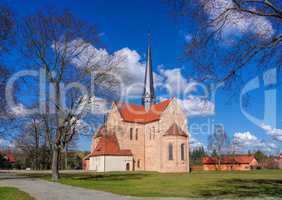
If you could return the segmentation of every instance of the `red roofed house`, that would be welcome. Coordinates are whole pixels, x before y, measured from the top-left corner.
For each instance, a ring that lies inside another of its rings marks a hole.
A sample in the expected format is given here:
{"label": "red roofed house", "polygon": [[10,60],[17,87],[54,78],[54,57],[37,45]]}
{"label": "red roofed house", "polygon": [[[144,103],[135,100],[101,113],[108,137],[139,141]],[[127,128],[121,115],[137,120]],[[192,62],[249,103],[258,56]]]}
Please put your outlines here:
{"label": "red roofed house", "polygon": [[4,158],[5,159],[11,164],[14,164],[16,161],[15,157],[11,151],[4,152],[0,151],[0,156],[1,154]]}
{"label": "red roofed house", "polygon": [[249,170],[257,168],[258,164],[257,160],[256,159],[253,155],[231,155],[227,156],[223,156],[220,160],[220,166],[218,158],[212,157],[207,156],[203,157],[202,162],[203,166],[203,170]]}
{"label": "red roofed house", "polygon": [[274,160],[276,160],[278,167],[278,168],[282,169],[282,153]]}
{"label": "red roofed house", "polygon": [[[189,146],[186,116],[177,102],[178,101],[174,98],[156,103],[154,94],[153,79],[153,75],[151,63],[151,47],[147,48],[147,60],[145,76],[144,92],[141,105],[128,103],[113,103],[112,108],[107,115],[107,119],[105,123],[97,132],[93,138],[91,153],[85,159],[84,166],[86,170],[95,170],[100,171],[100,166],[104,166],[99,159],[106,160],[111,156],[107,169],[119,169],[119,171],[129,170],[146,171],[171,172],[185,172],[189,171]],[[132,156],[132,162],[129,160]],[[105,137],[109,134],[109,138]]]}
{"label": "red roofed house", "polygon": [[131,150],[124,149],[120,149],[118,141],[114,133],[108,132],[104,126],[99,129],[97,134],[94,139],[94,143],[92,148],[91,154],[90,154],[84,158],[84,168],[90,170],[100,172],[115,171],[119,171],[132,170],[133,162],[133,158]]}

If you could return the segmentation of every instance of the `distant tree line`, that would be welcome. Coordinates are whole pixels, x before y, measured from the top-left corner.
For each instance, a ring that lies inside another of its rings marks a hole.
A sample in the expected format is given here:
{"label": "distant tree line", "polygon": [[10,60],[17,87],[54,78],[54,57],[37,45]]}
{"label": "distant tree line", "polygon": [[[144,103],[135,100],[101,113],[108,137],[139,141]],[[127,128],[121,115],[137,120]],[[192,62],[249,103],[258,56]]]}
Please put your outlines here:
{"label": "distant tree line", "polygon": [[198,165],[202,165],[202,158],[208,154],[205,151],[203,146],[198,147],[193,149],[192,150],[190,154],[190,165],[193,166]]}

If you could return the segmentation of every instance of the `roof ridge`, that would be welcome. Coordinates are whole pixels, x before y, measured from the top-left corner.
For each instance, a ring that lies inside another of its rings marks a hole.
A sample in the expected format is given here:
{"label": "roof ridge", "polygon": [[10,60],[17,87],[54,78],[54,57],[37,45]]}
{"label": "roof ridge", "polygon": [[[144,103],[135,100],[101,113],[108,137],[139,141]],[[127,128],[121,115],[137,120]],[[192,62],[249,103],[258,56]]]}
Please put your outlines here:
{"label": "roof ridge", "polygon": [[165,111],[171,100],[165,100],[153,105],[152,105],[150,110],[146,111],[144,106],[139,104],[129,103],[120,102],[116,104],[119,112],[124,121],[128,122],[139,123],[143,123],[143,124],[152,122],[160,120],[161,114],[161,113]]}

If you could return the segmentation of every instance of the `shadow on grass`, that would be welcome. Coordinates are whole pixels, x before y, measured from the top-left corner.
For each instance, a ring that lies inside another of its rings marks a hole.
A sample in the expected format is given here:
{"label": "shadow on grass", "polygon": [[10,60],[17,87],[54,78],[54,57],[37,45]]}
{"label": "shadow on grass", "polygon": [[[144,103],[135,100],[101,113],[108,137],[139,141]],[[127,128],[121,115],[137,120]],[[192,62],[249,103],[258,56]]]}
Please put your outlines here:
{"label": "shadow on grass", "polygon": [[[100,173],[94,174],[96,173],[84,173],[80,174],[61,174],[60,176],[61,178],[77,180],[86,180],[105,181],[115,181],[132,180],[141,179],[152,175],[154,174],[142,173],[108,173],[104,174]],[[51,178],[51,174],[26,174],[22,177],[31,178],[40,178],[48,180]]]}
{"label": "shadow on grass", "polygon": [[4,180],[15,179],[24,179],[31,178],[23,175],[19,175],[12,173],[0,173],[0,180]]}
{"label": "shadow on grass", "polygon": [[226,196],[239,197],[266,197],[264,196],[273,197],[281,197],[282,195],[282,180],[270,180],[258,179],[250,180],[234,179],[231,179],[227,180],[221,181],[212,186],[208,188],[202,189],[199,192],[199,196],[206,197]]}
{"label": "shadow on grass", "polygon": [[94,174],[88,175],[90,174],[82,175],[78,175],[74,176],[68,175],[63,175],[62,177],[66,178],[70,178],[78,180],[89,180],[106,181],[116,181],[131,180],[142,179],[142,178],[150,176],[150,174],[138,173],[118,173],[114,174]]}

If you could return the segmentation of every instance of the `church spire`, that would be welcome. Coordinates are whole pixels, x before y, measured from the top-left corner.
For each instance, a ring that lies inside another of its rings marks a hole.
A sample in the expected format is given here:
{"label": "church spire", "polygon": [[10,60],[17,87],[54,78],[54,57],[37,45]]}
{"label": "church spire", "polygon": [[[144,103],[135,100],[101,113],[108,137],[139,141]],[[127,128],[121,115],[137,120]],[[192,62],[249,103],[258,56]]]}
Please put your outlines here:
{"label": "church spire", "polygon": [[149,32],[148,37],[148,43],[146,59],[146,65],[145,76],[144,87],[144,91],[142,99],[142,102],[144,106],[146,111],[148,111],[155,100],[154,91],[153,74],[152,67],[151,48],[151,36]]}

